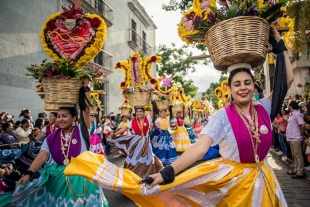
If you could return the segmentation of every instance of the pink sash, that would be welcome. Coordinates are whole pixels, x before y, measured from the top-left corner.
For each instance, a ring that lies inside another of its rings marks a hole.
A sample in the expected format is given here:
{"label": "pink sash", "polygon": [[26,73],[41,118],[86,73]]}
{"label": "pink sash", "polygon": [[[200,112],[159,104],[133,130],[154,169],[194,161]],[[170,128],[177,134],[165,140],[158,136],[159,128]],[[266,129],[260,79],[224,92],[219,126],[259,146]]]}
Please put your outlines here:
{"label": "pink sash", "polygon": [[[249,132],[242,120],[239,116],[233,104],[228,104],[225,108],[227,115],[235,137],[238,147],[240,159],[241,163],[253,163],[255,162],[254,158],[254,154],[251,140]],[[261,141],[258,145],[257,153],[261,162],[265,158],[269,150],[272,143],[272,137],[271,124],[270,120],[269,115],[262,105],[258,104],[256,107],[258,118],[259,137]],[[262,134],[260,128],[261,130],[262,125],[266,126],[268,130],[267,134]],[[253,139],[254,147],[257,140]],[[248,120],[245,118],[246,122]]]}

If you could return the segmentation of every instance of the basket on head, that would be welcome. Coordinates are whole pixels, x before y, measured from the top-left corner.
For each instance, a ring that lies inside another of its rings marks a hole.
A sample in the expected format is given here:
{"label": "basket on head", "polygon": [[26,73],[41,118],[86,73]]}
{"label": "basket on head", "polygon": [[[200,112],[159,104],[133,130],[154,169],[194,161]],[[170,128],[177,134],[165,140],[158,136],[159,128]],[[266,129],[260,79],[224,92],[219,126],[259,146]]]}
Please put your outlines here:
{"label": "basket on head", "polygon": [[128,95],[128,98],[130,105],[135,107],[136,106],[145,106],[149,105],[150,101],[150,93],[148,92],[135,92],[133,93]]}
{"label": "basket on head", "polygon": [[121,109],[121,114],[124,116],[128,116],[130,113],[130,108],[121,108],[120,111]]}
{"label": "basket on head", "polygon": [[269,31],[270,27],[268,23],[265,19],[259,17],[249,16],[241,16],[223,21],[215,25],[209,29],[206,35],[206,44],[215,68],[218,70],[223,71],[227,70],[228,66],[238,63],[248,63],[254,68],[258,66],[263,64],[266,58],[269,38]]}
{"label": "basket on head", "polygon": [[58,111],[59,109],[59,105],[57,104],[50,103],[46,103],[46,101],[44,101],[44,108],[43,106],[44,110],[49,111]]}
{"label": "basket on head", "polygon": [[181,104],[175,104],[177,105],[173,105],[173,108],[175,113],[179,112],[183,112],[183,106],[185,105]]}
{"label": "basket on head", "polygon": [[156,100],[156,104],[159,110],[164,110],[168,109],[169,105],[169,100]]}
{"label": "basket on head", "polygon": [[96,106],[92,106],[91,108],[90,106],[90,114],[93,115],[98,114],[98,108],[100,107]]}
{"label": "basket on head", "polygon": [[83,85],[83,81],[79,79],[73,78],[65,78],[63,77],[58,79],[54,78],[43,78],[42,82],[44,89],[44,98],[46,103],[60,104],[68,104],[73,105],[78,103],[79,95],[79,91],[82,85]]}
{"label": "basket on head", "polygon": [[149,116],[148,115],[153,119],[154,119],[153,115],[153,111],[145,111],[144,114],[145,116]]}

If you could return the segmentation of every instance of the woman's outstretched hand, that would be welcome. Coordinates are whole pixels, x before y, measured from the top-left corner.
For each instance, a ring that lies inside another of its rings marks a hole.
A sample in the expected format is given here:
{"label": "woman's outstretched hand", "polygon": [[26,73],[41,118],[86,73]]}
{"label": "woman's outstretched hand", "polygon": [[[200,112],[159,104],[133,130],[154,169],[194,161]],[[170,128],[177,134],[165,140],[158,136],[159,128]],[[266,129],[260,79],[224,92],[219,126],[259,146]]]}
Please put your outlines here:
{"label": "woman's outstretched hand", "polygon": [[157,174],[149,175],[150,178],[151,176],[154,180],[148,187],[148,189],[152,189],[154,186],[163,182],[164,182],[164,180],[161,174],[162,173],[155,173]]}
{"label": "woman's outstretched hand", "polygon": [[23,184],[22,185],[23,188],[25,184],[29,181],[30,177],[30,175],[26,175],[24,176],[19,180],[17,181],[16,186],[16,188],[19,184]]}

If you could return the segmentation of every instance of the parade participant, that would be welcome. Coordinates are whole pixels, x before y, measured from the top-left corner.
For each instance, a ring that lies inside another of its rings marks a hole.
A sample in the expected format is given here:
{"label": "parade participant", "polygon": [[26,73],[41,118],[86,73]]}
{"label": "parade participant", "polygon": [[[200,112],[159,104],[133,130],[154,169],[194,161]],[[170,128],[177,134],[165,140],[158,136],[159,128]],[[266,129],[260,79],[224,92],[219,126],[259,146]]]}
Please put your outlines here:
{"label": "parade participant", "polygon": [[102,145],[101,141],[99,137],[96,133],[97,127],[98,125],[96,119],[92,114],[90,117],[91,122],[90,127],[91,125],[90,132],[90,151],[96,153],[100,154],[104,154],[104,149]]}
{"label": "parade participant", "polygon": [[[54,206],[60,206],[69,203],[73,206],[108,206],[108,203],[104,196],[103,191],[85,178],[79,176],[71,177],[66,177],[63,173],[65,168],[70,162],[71,158],[78,156],[81,153],[88,150],[90,145],[88,130],[90,126],[89,118],[90,96],[89,92],[88,81],[86,81],[80,91],[80,100],[84,101],[79,103],[81,111],[81,115],[80,124],[76,124],[78,115],[76,109],[72,107],[60,107],[57,118],[59,128],[55,130],[45,139],[40,152],[31,165],[23,177],[17,182],[14,196],[6,197],[6,201],[4,195],[0,195],[0,203],[5,206],[12,205],[12,206],[19,205],[23,206],[27,205],[31,202],[31,206],[39,206],[43,205]],[[38,169],[40,177],[34,181],[32,176],[38,174]],[[50,155],[52,159],[51,163],[44,163]],[[40,169],[45,164],[41,171]]]}
{"label": "parade participant", "polygon": [[191,144],[188,133],[187,132],[184,126],[184,120],[182,116],[181,117],[181,112],[177,112],[176,114],[175,123],[177,123],[177,130],[172,135],[172,137],[174,141],[177,153],[178,152],[184,152]]}
{"label": "parade participant", "polygon": [[192,123],[194,130],[195,135],[198,137],[202,129],[201,125],[199,121],[198,115],[194,115],[194,118],[192,119]]}
{"label": "parade participant", "polygon": [[169,119],[166,114],[166,110],[161,110],[160,113],[160,117],[156,119],[155,124],[157,128],[154,130],[151,136],[152,148],[153,152],[161,161],[164,166],[169,165],[173,162],[178,158],[178,155],[172,138],[171,135],[168,130],[169,126]]}
{"label": "parade participant", "polygon": [[192,144],[196,142],[197,141],[197,137],[194,132],[193,127],[192,127],[190,118],[188,114],[187,114],[184,120],[185,125],[184,125],[188,133],[191,143]]}
{"label": "parade participant", "polygon": [[48,118],[49,124],[48,124],[40,131],[44,132],[46,137],[54,131],[59,128],[58,124],[57,123],[57,112],[50,112],[49,119]]}
{"label": "parade participant", "polygon": [[[136,107],[136,117],[129,122],[127,126],[118,131],[114,133],[109,141],[110,142],[115,144],[115,146],[124,151],[127,155],[124,165],[124,167],[132,171],[141,177],[144,177],[154,173],[158,172],[163,166],[159,159],[153,154],[150,139],[148,135],[150,126],[152,122],[151,116],[144,116],[144,107]],[[131,135],[116,137],[117,136],[128,130],[128,129],[132,129],[135,134]]]}
{"label": "parade participant", "polygon": [[[119,189],[124,194],[140,206],[249,206],[287,206],[286,201],[274,172],[266,160],[267,155],[272,143],[272,135],[271,122],[280,110],[287,91],[294,79],[291,63],[283,41],[276,29],[270,28],[270,42],[279,62],[275,75],[273,92],[266,98],[260,99],[257,105],[252,105],[252,99],[254,92],[254,78],[251,72],[251,65],[247,63],[234,64],[228,67],[229,77],[228,82],[233,100],[224,108],[217,111],[210,118],[208,123],[201,133],[197,142],[188,149],[172,165],[167,166],[158,173],[150,176],[154,181],[149,186],[133,185],[133,180],[127,181],[115,178],[111,179],[109,188]],[[93,170],[83,174],[81,169],[89,169],[87,162],[82,160],[90,154],[85,153],[72,165],[66,169],[65,174],[80,175],[82,174],[90,179],[94,179],[97,184],[102,180],[106,181],[104,176],[98,177],[95,170],[101,168],[100,163],[97,167],[91,166]],[[175,175],[202,157],[212,145],[220,145],[220,153],[222,157],[201,164],[190,169],[175,177]],[[112,164],[105,160],[103,166],[109,165],[109,170],[114,171]],[[126,172],[122,176],[131,175]],[[107,186],[106,182],[100,186]],[[157,185],[164,182],[166,185]],[[145,181],[151,181],[148,177]]]}
{"label": "parade participant", "polygon": [[[120,121],[121,121],[116,130],[116,131],[120,130],[124,128],[128,125],[129,122],[127,116],[123,116],[125,115],[121,116]],[[125,131],[121,134],[121,136],[126,135],[130,135],[131,133],[129,129]],[[119,155],[123,157],[124,156],[126,156],[126,154],[121,150],[119,150]]]}

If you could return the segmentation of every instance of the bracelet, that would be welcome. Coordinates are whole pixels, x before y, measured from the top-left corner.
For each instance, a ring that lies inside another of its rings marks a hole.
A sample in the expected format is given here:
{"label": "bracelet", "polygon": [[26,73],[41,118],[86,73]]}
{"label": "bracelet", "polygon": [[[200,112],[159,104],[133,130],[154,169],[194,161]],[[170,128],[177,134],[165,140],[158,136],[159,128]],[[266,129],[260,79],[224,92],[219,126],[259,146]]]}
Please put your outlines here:
{"label": "bracelet", "polygon": [[160,174],[161,174],[164,180],[164,184],[168,184],[171,183],[175,180],[174,170],[172,166],[171,165],[164,167],[161,171],[160,169]]}
{"label": "bracelet", "polygon": [[34,172],[30,171],[32,170],[27,170],[24,174],[24,176],[27,175],[31,176],[30,177],[34,175]]}

